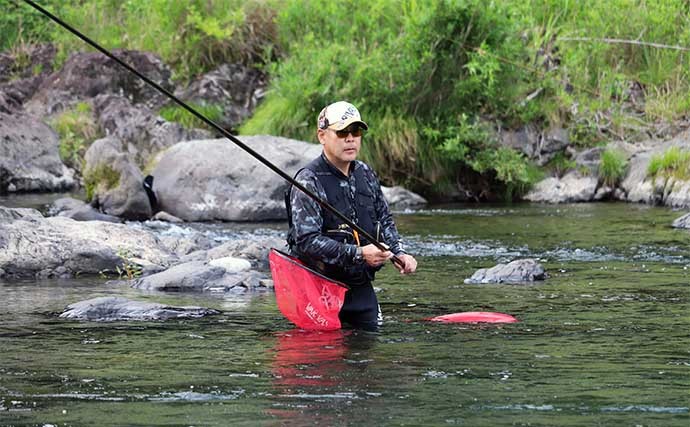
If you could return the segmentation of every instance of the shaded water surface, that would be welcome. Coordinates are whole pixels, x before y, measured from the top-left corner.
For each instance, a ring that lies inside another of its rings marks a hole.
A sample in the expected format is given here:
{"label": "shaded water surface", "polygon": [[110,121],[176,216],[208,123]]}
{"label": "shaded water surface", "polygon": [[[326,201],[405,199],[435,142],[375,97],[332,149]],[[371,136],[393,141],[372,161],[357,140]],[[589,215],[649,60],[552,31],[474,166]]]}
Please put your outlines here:
{"label": "shaded water surface", "polygon": [[[410,251],[421,254],[419,274],[403,278],[387,267],[376,282],[385,319],[384,329],[377,334],[349,331],[310,333],[293,329],[277,310],[272,294],[227,297],[145,293],[96,278],[74,280],[0,282],[0,424],[5,425],[386,425],[523,425],[542,426],[622,425],[687,426],[690,419],[690,249],[688,232],[668,227],[682,212],[625,204],[597,204],[558,206],[522,205],[500,206],[453,206],[397,215],[402,233],[410,237]],[[105,294],[180,305],[200,305],[219,309],[223,314],[198,320],[159,322],[99,323],[64,321],[55,316],[69,303]],[[529,285],[467,285],[462,282],[478,268],[526,256],[539,258],[550,276],[545,282]],[[500,311],[519,317],[519,323],[500,326],[446,325],[425,322],[426,317],[462,311]],[[190,225],[222,240],[237,234],[281,234],[284,224],[241,225]]]}

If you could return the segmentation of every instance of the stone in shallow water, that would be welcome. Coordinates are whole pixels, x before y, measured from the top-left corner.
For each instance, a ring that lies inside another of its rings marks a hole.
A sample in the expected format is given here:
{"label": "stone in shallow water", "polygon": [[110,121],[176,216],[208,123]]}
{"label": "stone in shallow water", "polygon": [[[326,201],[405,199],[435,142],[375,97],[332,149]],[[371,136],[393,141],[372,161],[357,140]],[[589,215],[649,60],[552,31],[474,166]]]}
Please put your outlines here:
{"label": "stone in shallow water", "polygon": [[543,266],[533,259],[522,259],[513,261],[507,264],[500,264],[488,269],[478,269],[469,279],[465,279],[464,283],[471,284],[502,283],[517,283],[532,282],[536,280],[543,280],[546,274]]}
{"label": "stone in shallow water", "polygon": [[173,307],[162,304],[137,301],[130,300],[122,297],[98,297],[69,305],[66,311],[61,314],[61,318],[80,320],[99,321],[142,320],[159,320],[178,319],[197,318],[220,313],[219,311],[201,307]]}

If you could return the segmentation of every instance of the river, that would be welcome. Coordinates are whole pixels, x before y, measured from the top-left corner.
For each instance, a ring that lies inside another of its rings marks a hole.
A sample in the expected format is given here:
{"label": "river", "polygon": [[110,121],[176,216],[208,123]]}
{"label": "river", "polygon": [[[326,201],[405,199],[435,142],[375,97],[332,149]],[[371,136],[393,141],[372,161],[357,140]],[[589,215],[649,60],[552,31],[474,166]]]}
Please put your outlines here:
{"label": "river", "polygon": [[[419,256],[419,273],[405,278],[387,266],[375,281],[386,324],[379,333],[345,331],[312,333],[296,330],[279,314],[272,293],[224,296],[145,293],[95,277],[66,280],[0,281],[0,425],[198,426],[351,425],[584,426],[687,426],[690,419],[690,248],[688,231],[672,229],[669,224],[684,212],[639,205],[602,203],[573,205],[465,205],[441,206],[395,216],[411,252]],[[100,323],[68,321],[56,317],[69,303],[103,295],[121,295],[135,299],[182,305],[198,305],[219,309],[222,314],[198,320]],[[477,269],[523,257],[537,257],[550,275],[545,281],[527,285],[470,285],[462,282]],[[498,311],[516,316],[521,322],[502,325],[451,325],[426,322],[427,317],[462,311]],[[281,234],[285,224],[190,224],[222,240],[236,234]],[[1,199],[4,205],[41,206],[41,198]]]}

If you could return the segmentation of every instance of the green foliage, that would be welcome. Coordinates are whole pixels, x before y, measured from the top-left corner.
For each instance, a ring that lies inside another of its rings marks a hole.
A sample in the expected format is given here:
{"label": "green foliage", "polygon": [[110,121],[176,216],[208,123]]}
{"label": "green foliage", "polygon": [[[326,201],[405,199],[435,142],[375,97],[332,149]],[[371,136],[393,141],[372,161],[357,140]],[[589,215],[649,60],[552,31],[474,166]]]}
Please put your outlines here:
{"label": "green foliage", "polygon": [[675,146],[670,148],[660,155],[654,155],[650,160],[647,170],[647,175],[652,178],[663,177],[667,178],[672,177],[681,180],[690,180],[690,151],[684,150]]}
{"label": "green foliage", "polygon": [[100,136],[100,131],[93,117],[90,104],[84,102],[80,102],[72,109],[66,110],[55,117],[50,121],[50,125],[59,134],[59,153],[62,160],[66,165],[77,170],[81,170],[85,153],[91,143]]}
{"label": "green foliage", "polygon": [[618,183],[624,175],[627,165],[627,161],[624,153],[614,149],[607,149],[602,153],[598,172],[599,180],[605,185],[612,187],[618,184]]}
{"label": "green foliage", "polygon": [[575,169],[577,165],[575,160],[570,158],[563,152],[559,152],[546,164],[546,168],[556,176],[561,177],[571,170]]}
{"label": "green foliage", "polygon": [[[287,1],[277,20],[282,44],[290,47],[284,60],[272,67],[272,90],[253,116],[240,130],[245,134],[268,133],[309,140],[314,138],[316,116],[323,106],[336,100],[345,99],[357,105],[372,126],[363,145],[363,155],[380,173],[384,181],[410,183],[417,188],[439,187],[456,181],[460,164],[468,167],[488,144],[480,115],[487,114],[506,118],[517,109],[515,99],[525,95],[526,72],[499,61],[501,57],[516,57],[524,53],[505,8],[500,5],[479,1],[376,1],[364,9],[354,0],[338,3],[315,0],[308,9],[300,0]],[[502,164],[478,169],[496,171],[495,177],[505,185],[515,186],[525,176],[524,172],[501,170]],[[506,150],[494,150],[492,160],[507,156]],[[348,19],[342,19],[342,9],[348,10]],[[486,165],[488,158],[476,164]]]}
{"label": "green foliage", "polygon": [[87,170],[84,175],[84,182],[86,193],[86,200],[90,202],[93,198],[97,189],[100,185],[107,190],[117,187],[119,184],[120,178],[120,174],[107,164],[100,164]]}
{"label": "green foliage", "polygon": [[[44,17],[33,11],[33,9],[22,1],[16,0],[10,0],[2,2],[2,12],[0,16],[0,52],[8,50],[19,44],[27,43],[26,44],[42,42],[51,40],[54,29],[54,24]],[[61,0],[39,0],[35,2],[48,9],[52,9],[64,2]]]}
{"label": "green foliage", "polygon": [[[75,1],[63,2],[59,9],[60,17],[107,48],[123,48],[157,52],[173,68],[177,79],[185,81],[222,63],[240,62],[249,65],[263,65],[275,58],[279,50],[276,44],[277,31],[274,24],[275,8],[271,6],[272,1],[252,0],[191,0],[187,1],[169,0],[94,0],[87,2]],[[55,28],[54,38],[57,42],[63,59],[71,52],[85,49],[83,42],[64,30]]]}
{"label": "green foliage", "polygon": [[[164,107],[159,111],[159,115],[168,121],[180,123],[185,127],[189,129],[196,128],[209,128],[206,123],[196,117],[185,109],[176,105]],[[221,105],[201,103],[199,104],[191,103],[188,105],[207,118],[217,123],[222,117],[224,111]]]}

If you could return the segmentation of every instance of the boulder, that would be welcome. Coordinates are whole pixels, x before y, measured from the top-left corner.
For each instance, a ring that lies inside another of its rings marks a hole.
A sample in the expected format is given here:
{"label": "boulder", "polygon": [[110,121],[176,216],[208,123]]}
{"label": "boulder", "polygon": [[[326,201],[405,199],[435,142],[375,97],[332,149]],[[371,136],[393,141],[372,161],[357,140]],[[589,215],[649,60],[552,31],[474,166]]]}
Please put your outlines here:
{"label": "boulder", "polygon": [[625,194],[625,200],[632,202],[663,205],[674,207],[690,207],[690,182],[676,179],[675,177],[666,177],[662,176],[655,178],[650,177],[647,172],[649,164],[654,156],[663,156],[665,152],[675,146],[682,151],[690,151],[690,129],[686,131],[677,135],[673,139],[663,142],[647,142],[639,145],[637,152],[631,155],[627,175],[620,185]]}
{"label": "boulder", "polygon": [[27,277],[72,276],[78,274],[98,274],[105,271],[113,272],[127,265],[154,271],[166,267],[174,258],[162,246],[156,236],[149,232],[124,225],[98,221],[79,222],[65,217],[56,217],[44,218],[38,211],[31,209],[13,209],[0,207],[0,267],[8,276],[19,277]]}
{"label": "boulder", "polygon": [[114,95],[101,95],[94,99],[94,108],[97,121],[108,135],[121,141],[121,146],[118,151],[130,154],[138,166],[143,169],[152,162],[155,155],[178,142],[211,137],[211,133],[201,129],[186,129],[180,124],[166,121],[144,105],[135,105],[128,99],[122,96]]}
{"label": "boulder", "polygon": [[[283,194],[288,185],[281,177],[240,148],[226,139],[181,142],[165,151],[151,174],[156,178],[155,190],[160,208],[186,221],[207,221],[214,220],[237,221],[258,221],[284,219],[286,215]],[[242,142],[260,154],[290,176],[321,153],[321,146],[304,142],[271,136],[249,136],[241,138]]]}
{"label": "boulder", "polygon": [[542,131],[533,125],[528,125],[520,129],[515,130],[503,129],[499,129],[498,136],[499,142],[502,146],[509,147],[521,152],[541,166],[545,165],[549,161],[558,153],[564,150],[569,144],[569,138],[567,130],[561,127],[552,127]]}
{"label": "boulder", "polygon": [[[26,110],[39,117],[44,117],[58,113],[80,101],[89,100],[101,94],[115,94],[124,96],[135,104],[142,104],[155,111],[167,101],[166,97],[111,59],[99,52],[80,52],[70,56],[61,69],[52,74],[42,83],[37,92],[25,105]],[[156,55],[146,52],[116,49],[113,54],[167,90],[172,91],[171,70]]]}
{"label": "boulder", "polygon": [[247,270],[236,273],[227,270],[221,266],[214,266],[204,262],[197,261],[180,264],[161,272],[135,280],[132,287],[138,289],[158,291],[193,292],[242,292],[262,288],[267,288],[268,278],[265,274]]}
{"label": "boulder", "polygon": [[28,45],[17,51],[0,53],[0,112],[13,113],[20,111],[24,102],[34,95],[40,85],[52,71],[54,58],[56,50],[52,44],[38,44],[36,45]]}
{"label": "boulder", "polygon": [[216,310],[199,307],[175,307],[157,303],[135,301],[120,297],[98,297],[69,305],[66,310],[60,316],[61,318],[78,320],[93,321],[142,321],[197,318],[221,313]]}
{"label": "boulder", "polygon": [[262,100],[267,84],[267,79],[264,73],[256,69],[247,67],[241,64],[223,64],[216,69],[201,76],[184,89],[176,92],[176,96],[187,102],[195,104],[207,104],[219,106],[224,110],[218,123],[222,127],[231,131],[235,129],[252,114],[256,106]]}
{"label": "boulder", "polygon": [[465,279],[464,283],[471,284],[504,283],[513,284],[532,282],[539,280],[544,280],[546,275],[543,266],[533,259],[523,259],[513,261],[507,264],[500,264],[488,269],[478,269],[469,279]]}
{"label": "boulder", "polygon": [[401,210],[415,208],[419,208],[427,204],[427,200],[419,195],[399,186],[387,187],[382,186],[382,191],[385,198],[386,199],[390,209]]}
{"label": "boulder", "polygon": [[74,172],[65,166],[60,158],[58,150],[58,136],[53,130],[43,123],[25,114],[8,114],[0,112],[0,192],[59,191],[69,190],[75,186]]}
{"label": "boulder", "polygon": [[596,193],[598,183],[598,179],[593,176],[582,176],[578,171],[571,171],[562,178],[552,177],[547,178],[537,183],[534,187],[528,194],[524,196],[524,199],[534,202],[559,203],[585,202],[593,200]]}
{"label": "boulder", "polygon": [[96,141],[90,146],[85,155],[84,179],[87,191],[87,196],[91,197],[91,204],[106,214],[132,220],[144,220],[152,217],[152,211],[149,200],[143,186],[144,177],[136,164],[132,161],[131,157],[119,151],[122,141],[108,137]]}

